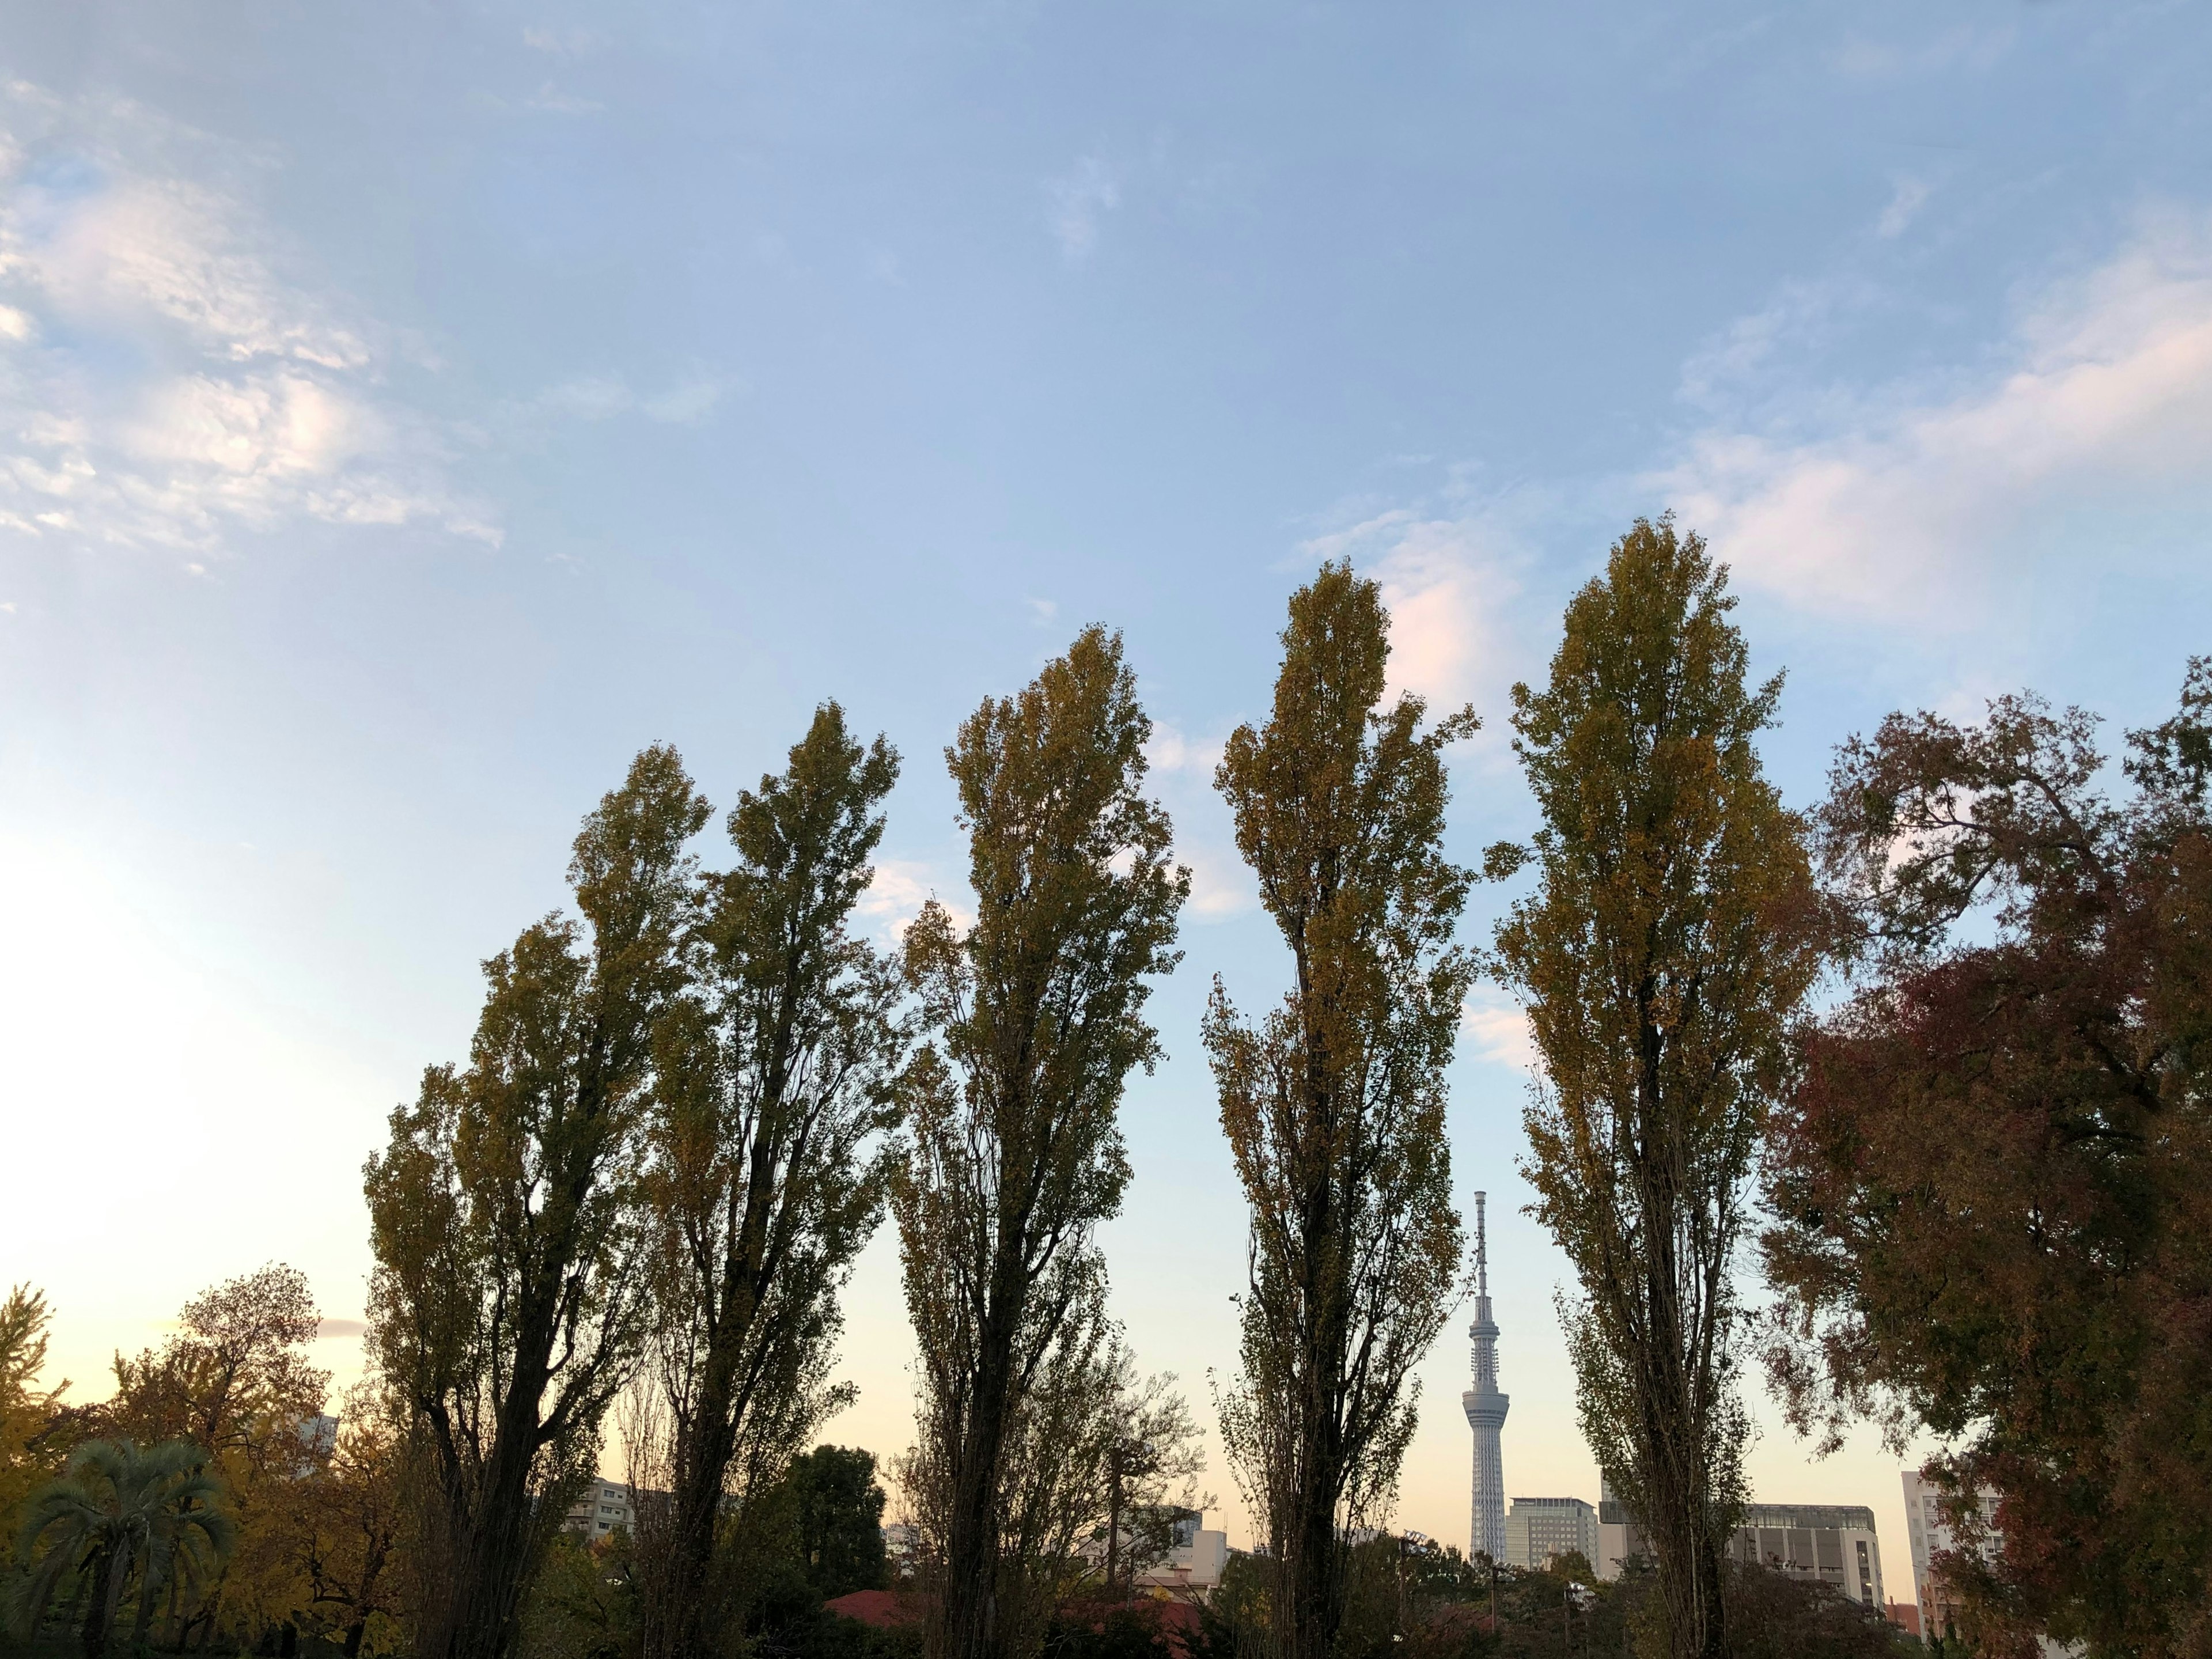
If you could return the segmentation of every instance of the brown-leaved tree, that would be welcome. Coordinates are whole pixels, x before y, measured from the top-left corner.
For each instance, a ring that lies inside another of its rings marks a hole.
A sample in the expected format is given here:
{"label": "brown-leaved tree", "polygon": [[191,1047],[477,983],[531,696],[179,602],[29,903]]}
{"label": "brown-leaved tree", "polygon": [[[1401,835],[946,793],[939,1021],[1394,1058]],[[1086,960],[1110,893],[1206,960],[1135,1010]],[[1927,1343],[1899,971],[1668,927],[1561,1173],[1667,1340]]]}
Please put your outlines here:
{"label": "brown-leaved tree", "polygon": [[[1649,1541],[1671,1659],[1715,1659],[1725,1653],[1721,1549],[1741,1498],[1740,1452],[1746,1427],[1735,1373],[1741,1316],[1731,1273],[1745,1226],[1747,1178],[1769,1106],[1788,1076],[1790,1024],[1822,960],[1803,827],[1763,777],[1753,739],[1772,720],[1781,681],[1747,687],[1747,646],[1728,616],[1734,604],[1700,540],[1639,520],[1612,550],[1606,572],[1573,597],[1546,688],[1514,688],[1516,746],[1544,819],[1532,850],[1542,884],[1498,930],[1499,974],[1527,1006],[1545,1078],[1526,1114],[1534,1209],[1576,1266],[1581,1297],[1566,1308],[1584,1432]],[[1487,861],[1502,876],[1531,854],[1501,846]]]}
{"label": "brown-leaved tree", "polygon": [[878,807],[896,779],[897,757],[880,738],[867,747],[848,735],[840,708],[823,704],[782,774],[740,795],[727,823],[739,863],[710,880],[697,982],[662,1019],[647,1134],[650,1162],[645,1182],[658,1315],[654,1347],[666,1410],[668,1498],[642,1503],[637,1542],[643,1653],[650,1659],[719,1653],[732,1599],[714,1571],[717,1531],[729,1495],[741,1503],[774,1486],[838,1395],[823,1383],[840,1320],[836,1296],[880,1214],[888,1165],[878,1140],[896,1121],[892,1088],[907,1043],[897,967],[848,930],[884,824]]}
{"label": "brown-leaved tree", "polygon": [[596,1453],[602,1416],[635,1368],[647,1306],[638,1180],[657,1030],[688,978],[683,948],[698,904],[694,863],[684,848],[709,813],[672,748],[645,750],[576,836],[568,873],[581,921],[555,915],[532,925],[484,967],[489,988],[465,1067],[430,1066],[416,1103],[392,1113],[389,1144],[364,1170],[374,1254],[371,1342],[379,1374],[402,1395],[434,1471],[442,1509],[423,1559],[444,1569],[446,1583],[423,1588],[416,1650],[436,1659],[497,1659],[507,1649],[530,1561],[565,1510],[562,1480],[581,1474]]}
{"label": "brown-leaved tree", "polygon": [[1470,709],[1423,729],[1424,702],[1408,694],[1384,706],[1389,621],[1376,585],[1332,563],[1292,597],[1270,720],[1232,733],[1215,778],[1235,814],[1237,842],[1292,957],[1293,988],[1256,1028],[1241,1018],[1217,980],[1205,1030],[1228,1137],[1250,1210],[1249,1285],[1242,1300],[1241,1373],[1220,1399],[1223,1436],[1241,1485],[1266,1528],[1275,1571],[1273,1635],[1285,1659],[1328,1659],[1344,1608],[1345,1531],[1391,1492],[1417,1417],[1412,1370],[1431,1346],[1460,1290],[1463,1231],[1450,1196],[1443,1076],[1475,966],[1452,939],[1473,877],[1441,853],[1448,789],[1442,750],[1477,727]]}
{"label": "brown-leaved tree", "polygon": [[1011,1488],[1054,1443],[1041,1413],[1073,1407],[1097,1372],[1108,1340],[1097,1224],[1117,1212],[1129,1171],[1116,1120],[1127,1073],[1158,1059],[1158,1033],[1141,1018],[1150,978],[1173,968],[1176,914],[1189,889],[1188,872],[1171,866],[1168,815],[1142,792],[1149,728],[1118,636],[1092,627],[1015,697],[985,701],[946,752],[969,842],[977,920],[964,930],[933,900],[906,933],[905,968],[933,1034],[907,1072],[910,1133],[891,1187],[908,1305],[921,1352],[915,1476],[942,1595],[928,1631],[934,1659],[992,1659],[1032,1651],[1042,1637],[1052,1572],[1039,1574],[1034,1503]]}

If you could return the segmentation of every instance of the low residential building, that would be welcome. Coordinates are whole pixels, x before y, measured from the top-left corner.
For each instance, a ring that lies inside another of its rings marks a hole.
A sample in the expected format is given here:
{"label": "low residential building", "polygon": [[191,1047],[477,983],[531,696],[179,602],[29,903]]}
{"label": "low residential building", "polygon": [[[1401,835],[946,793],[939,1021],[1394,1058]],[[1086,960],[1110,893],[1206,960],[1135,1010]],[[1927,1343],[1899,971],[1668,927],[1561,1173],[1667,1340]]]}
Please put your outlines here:
{"label": "low residential building", "polygon": [[1598,1510],[1586,1501],[1572,1498],[1513,1498],[1504,1522],[1504,1564],[1526,1569],[1540,1569],[1571,1553],[1578,1553],[1595,1567],[1601,1551]]}
{"label": "low residential building", "polygon": [[635,1513],[629,1486],[596,1478],[569,1510],[564,1523],[566,1529],[594,1539],[603,1537],[617,1529],[634,1531]]}
{"label": "low residential building", "polygon": [[1193,1594],[1203,1601],[1220,1584],[1229,1556],[1225,1530],[1205,1528],[1202,1511],[1186,1510],[1176,1520],[1168,1557],[1135,1577],[1135,1585],[1139,1592],[1149,1590]]}
{"label": "low residential building", "polygon": [[[1229,1554],[1225,1531],[1206,1528],[1202,1511],[1183,1510],[1174,1514],[1165,1555],[1136,1571],[1127,1582],[1138,1595],[1188,1593],[1200,1600],[1207,1598],[1221,1581]],[[1079,1551],[1094,1572],[1104,1576],[1109,1552],[1103,1533],[1080,1544]],[[1133,1536],[1125,1530],[1121,1544],[1125,1552],[1133,1546]],[[1128,1572],[1127,1554],[1123,1556],[1116,1574]]]}

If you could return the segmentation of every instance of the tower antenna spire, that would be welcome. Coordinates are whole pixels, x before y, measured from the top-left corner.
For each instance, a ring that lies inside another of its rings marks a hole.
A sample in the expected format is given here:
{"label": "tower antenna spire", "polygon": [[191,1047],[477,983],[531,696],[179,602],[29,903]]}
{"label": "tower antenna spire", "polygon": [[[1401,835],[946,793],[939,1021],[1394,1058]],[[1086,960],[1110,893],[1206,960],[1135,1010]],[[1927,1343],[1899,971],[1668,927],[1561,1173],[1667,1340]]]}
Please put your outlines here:
{"label": "tower antenna spire", "polygon": [[1486,1194],[1478,1191],[1475,1194],[1476,1220],[1476,1243],[1475,1255],[1478,1276],[1478,1297],[1486,1299],[1488,1295],[1487,1282]]}

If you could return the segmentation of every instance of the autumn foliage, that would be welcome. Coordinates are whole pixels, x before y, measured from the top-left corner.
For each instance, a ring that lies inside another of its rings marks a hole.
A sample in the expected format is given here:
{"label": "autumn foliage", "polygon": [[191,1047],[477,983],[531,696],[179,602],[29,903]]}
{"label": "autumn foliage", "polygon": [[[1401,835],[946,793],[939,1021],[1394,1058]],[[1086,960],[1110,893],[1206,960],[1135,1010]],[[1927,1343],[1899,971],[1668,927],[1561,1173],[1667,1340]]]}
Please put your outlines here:
{"label": "autumn foliage", "polygon": [[[1802,1426],[1827,1429],[1871,1413],[1901,1437],[1925,1427],[1954,1449],[1932,1468],[1960,1497],[1968,1542],[1945,1567],[1962,1628],[1993,1651],[2030,1651],[2037,1627],[2100,1652],[2183,1656],[2211,1653],[2212,1357],[2212,828],[2206,813],[2212,665],[2197,660],[2174,720],[2128,737],[2124,795],[2114,795],[2091,716],[2019,697],[1997,702],[1981,726],[1902,714],[1841,750],[1820,824],[1824,861],[1857,977],[1854,994],[1804,1038],[1802,1079],[1767,1150],[1765,1266],[1784,1297],[1768,1363]],[[1994,1492],[1996,1536],[1974,1536],[1973,1497]]]}

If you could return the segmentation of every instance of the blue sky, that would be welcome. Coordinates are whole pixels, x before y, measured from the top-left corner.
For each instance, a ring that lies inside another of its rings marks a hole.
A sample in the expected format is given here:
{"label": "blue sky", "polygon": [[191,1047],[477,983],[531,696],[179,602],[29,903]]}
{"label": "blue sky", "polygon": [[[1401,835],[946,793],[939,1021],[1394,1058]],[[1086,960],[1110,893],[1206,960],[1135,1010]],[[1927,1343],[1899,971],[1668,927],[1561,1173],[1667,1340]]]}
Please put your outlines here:
{"label": "blue sky", "polygon": [[[939,749],[980,696],[1014,688],[1086,621],[1121,627],[1160,732],[1156,775],[1198,878],[1182,970],[1155,999],[1171,1060],[1127,1100],[1136,1182],[1107,1243],[1133,1340],[1193,1391],[1231,1358],[1241,1215],[1194,1033],[1212,975],[1256,1005],[1282,972],[1206,781],[1222,735],[1264,707],[1284,596],[1323,556],[1348,555],[1386,585],[1403,685],[1479,707],[1491,727],[1455,759],[1460,849],[1531,827],[1502,729],[1507,686],[1543,669],[1564,601],[1633,515],[1673,507],[1732,563],[1758,666],[1791,676],[1767,761],[1794,802],[1814,799],[1833,744],[1899,705],[1961,712],[2023,684],[2140,725],[2169,708],[2187,652],[2212,648],[2212,18],[2182,4],[1295,4],[158,5],[0,5],[0,1024],[11,1153],[48,1173],[0,1222],[0,1276],[46,1284],[61,1309],[56,1354],[91,1394],[108,1349],[147,1341],[194,1289],[278,1255],[307,1268],[334,1316],[358,1314],[366,1259],[357,1169],[422,1063],[462,1053],[478,1000],[475,964],[553,904],[574,823],[645,742],[675,741],[718,803],[778,762],[818,698],[835,696],[908,757],[868,921],[886,936],[927,891],[958,896],[961,862]],[[1565,1266],[1519,1206],[1520,1027],[1494,997],[1472,1007],[1453,1108],[1459,1185],[1491,1191],[1513,1491],[1595,1494],[1549,1298]],[[863,1399],[832,1433],[888,1453],[907,1435],[904,1330],[889,1251],[873,1250],[853,1286],[848,1365]],[[1760,1498],[1875,1504],[1893,1593],[1909,1593],[1895,1462],[1868,1443],[1814,1465],[1771,1414],[1753,1467]],[[1401,1520],[1465,1541],[1464,1343],[1438,1344]],[[1474,937],[1510,894],[1480,893]]]}

